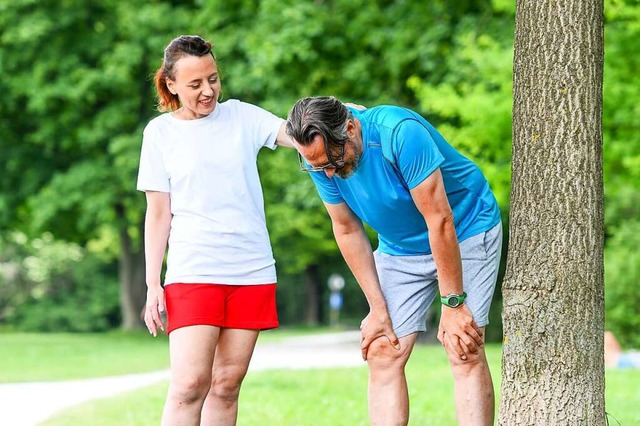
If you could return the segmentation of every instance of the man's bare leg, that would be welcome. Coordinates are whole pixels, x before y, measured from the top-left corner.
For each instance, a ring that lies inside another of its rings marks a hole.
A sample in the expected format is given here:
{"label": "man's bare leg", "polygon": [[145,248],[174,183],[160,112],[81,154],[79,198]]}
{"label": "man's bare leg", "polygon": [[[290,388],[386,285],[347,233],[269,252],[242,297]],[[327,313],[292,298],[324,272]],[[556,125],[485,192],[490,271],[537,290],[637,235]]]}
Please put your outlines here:
{"label": "man's bare leg", "polygon": [[445,346],[454,377],[454,387],[456,411],[459,426],[489,426],[493,425],[495,413],[495,398],[493,384],[484,348],[480,346],[478,354],[469,354],[466,361],[461,359],[458,354],[447,345]]}
{"label": "man's bare leg", "polygon": [[368,350],[367,359],[369,370],[368,403],[370,423],[374,426],[406,426],[409,418],[409,403],[405,367],[416,341],[417,333],[399,339],[401,350],[396,350],[385,336],[380,337],[372,342]]}

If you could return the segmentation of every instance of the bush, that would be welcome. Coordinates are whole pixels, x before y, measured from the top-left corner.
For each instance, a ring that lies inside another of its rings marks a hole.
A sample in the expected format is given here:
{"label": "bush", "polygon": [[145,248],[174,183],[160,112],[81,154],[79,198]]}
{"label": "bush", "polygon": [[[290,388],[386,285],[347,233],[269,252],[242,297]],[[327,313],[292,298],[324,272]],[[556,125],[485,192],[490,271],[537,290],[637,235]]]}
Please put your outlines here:
{"label": "bush", "polygon": [[4,260],[5,270],[12,269],[12,275],[0,274],[0,290],[4,290],[5,295],[1,318],[4,323],[16,330],[38,332],[91,332],[107,330],[118,326],[120,318],[119,303],[119,289],[117,273],[113,264],[106,263],[95,255],[76,245],[53,239],[49,234],[40,239],[28,240],[21,238],[5,238],[0,246]]}
{"label": "bush", "polygon": [[605,250],[605,293],[606,329],[610,330],[617,336],[623,347],[632,348],[640,348],[640,293],[637,288],[640,281],[640,234],[640,220],[628,220],[615,229],[612,236],[607,242]]}

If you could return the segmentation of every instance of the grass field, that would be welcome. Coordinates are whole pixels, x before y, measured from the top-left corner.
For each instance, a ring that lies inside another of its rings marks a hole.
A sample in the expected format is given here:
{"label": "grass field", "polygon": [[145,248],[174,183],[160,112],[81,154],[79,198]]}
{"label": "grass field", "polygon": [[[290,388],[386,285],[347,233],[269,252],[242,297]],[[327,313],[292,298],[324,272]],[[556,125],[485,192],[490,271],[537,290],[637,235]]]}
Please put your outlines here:
{"label": "grass field", "polygon": [[154,338],[144,332],[127,333],[123,332],[112,332],[100,334],[58,334],[0,333],[0,355],[2,359],[0,366],[0,382],[55,381],[94,377],[100,377],[133,373],[154,371],[168,368],[169,363],[168,352],[168,340],[164,335]]}
{"label": "grass field", "polygon": [[[342,426],[367,425],[366,393],[367,371],[364,367],[298,371],[267,371],[250,373],[243,384],[238,425],[243,426]],[[152,338],[147,334],[109,333],[100,335],[0,335],[0,353],[3,359],[0,369],[0,381],[52,380],[58,378],[74,378],[147,371],[167,367],[167,338]],[[409,380],[411,404],[411,425],[455,425],[451,375],[446,359],[440,346],[418,346],[407,368]],[[85,424],[96,426],[141,426],[158,425],[168,384],[162,383],[113,398],[90,402],[67,410],[44,424],[44,426],[67,426]],[[607,370],[606,409],[612,416],[609,425],[640,425],[640,370]],[[488,345],[487,350],[496,387],[499,393],[500,345]],[[298,333],[294,331],[263,333],[261,341],[275,341]]]}
{"label": "grass field", "polygon": [[[60,334],[56,333],[46,334],[14,333],[0,332],[0,383],[39,381],[54,381],[109,376],[153,371],[169,368],[168,339],[163,333],[154,338],[148,332],[115,332],[92,334]],[[324,328],[302,328],[288,329],[284,328],[261,333],[259,342],[274,342],[295,335],[309,334],[327,332]]]}

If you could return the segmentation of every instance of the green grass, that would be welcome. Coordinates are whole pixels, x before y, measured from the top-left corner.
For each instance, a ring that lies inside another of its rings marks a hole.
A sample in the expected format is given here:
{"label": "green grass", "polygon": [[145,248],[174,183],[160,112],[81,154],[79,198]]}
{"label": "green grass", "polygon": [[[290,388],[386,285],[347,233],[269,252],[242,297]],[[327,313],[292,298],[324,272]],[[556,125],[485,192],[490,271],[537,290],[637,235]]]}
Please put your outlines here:
{"label": "green grass", "polygon": [[[301,425],[328,426],[368,426],[366,400],[367,370],[363,363],[363,367],[299,371],[266,371],[250,373],[244,381],[240,402],[239,426]],[[146,371],[167,367],[167,338],[152,338],[147,334],[109,333],[97,335],[0,335],[0,350],[3,360],[0,370],[0,377],[7,378],[15,365],[24,370],[15,377],[25,379],[27,368],[36,368],[37,372],[29,371],[27,375],[37,381],[52,376],[66,378],[87,377],[92,376]],[[411,402],[411,425],[454,425],[455,421],[451,372],[442,348],[437,346],[417,346],[407,368]],[[47,422],[42,426],[66,426],[84,424],[95,426],[142,426],[159,424],[168,384],[162,383],[115,397],[91,402],[68,409]],[[640,425],[640,394],[637,387],[640,382],[640,370],[607,370],[606,403],[611,425]],[[500,345],[487,345],[487,352],[497,392],[499,394],[500,358]],[[280,330],[261,334],[261,342],[273,342],[286,337],[300,334],[300,330]],[[126,363],[126,367],[99,365],[104,362],[117,364]],[[94,357],[101,362],[84,360],[84,356]],[[17,361],[10,358],[19,354],[24,358]],[[301,333],[314,333],[311,329]]]}
{"label": "green grass", "polygon": [[169,368],[168,341],[165,335],[154,338],[144,332],[110,332],[98,334],[68,334],[54,333],[50,334],[6,333],[0,334],[0,382],[54,381],[107,376],[154,371]]}
{"label": "green grass", "polygon": [[605,393],[606,411],[609,415],[609,426],[617,426],[619,424],[623,426],[635,426],[640,425],[640,369],[606,369],[606,384]]}
{"label": "green grass", "polygon": [[326,327],[310,326],[282,327],[282,326],[276,329],[267,330],[260,333],[259,340],[260,343],[274,343],[293,337],[299,337],[311,335],[316,335],[330,333],[338,333],[348,330],[340,327],[331,327],[333,328]]}
{"label": "green grass", "polygon": [[[331,426],[368,426],[366,392],[368,372],[364,362],[362,367],[298,371],[267,371],[250,373],[244,381],[240,402],[238,426],[300,425]],[[407,369],[412,405],[411,424],[455,425],[454,406],[452,396],[452,378],[444,352],[440,346],[419,346],[415,350]],[[45,426],[68,426],[78,424],[84,419],[92,418],[92,426],[130,426],[159,424],[168,384],[163,383],[113,398],[84,404],[70,409],[42,425]],[[500,364],[500,348],[497,344],[488,347],[488,357],[494,358],[493,367]]]}
{"label": "green grass", "polygon": [[[146,331],[134,332],[113,331],[108,333],[80,334],[53,333],[47,334],[0,332],[0,383],[39,381],[55,381],[109,376],[154,371],[169,368],[168,337],[161,333],[155,339]],[[262,332],[258,340],[263,343],[276,342],[289,337],[327,332],[331,329],[313,327],[315,328],[284,328]]]}
{"label": "green grass", "polygon": [[[267,371],[250,373],[244,381],[240,403],[239,426],[289,425],[340,426],[368,426],[366,401],[367,369],[363,367],[299,371]],[[411,425],[454,425],[455,421],[453,398],[453,385],[447,361],[440,346],[419,346],[415,350],[407,369],[411,402]],[[85,419],[91,419],[92,426],[134,426],[159,424],[167,387],[165,383],[113,398],[89,403],[71,408],[41,426],[69,426],[79,424]],[[607,370],[606,410],[623,426],[640,424],[640,414],[637,409],[640,404],[640,395],[637,390],[637,385],[640,381],[640,370]],[[488,345],[487,352],[499,399],[500,347],[496,345]],[[612,417],[609,424],[618,425]]]}

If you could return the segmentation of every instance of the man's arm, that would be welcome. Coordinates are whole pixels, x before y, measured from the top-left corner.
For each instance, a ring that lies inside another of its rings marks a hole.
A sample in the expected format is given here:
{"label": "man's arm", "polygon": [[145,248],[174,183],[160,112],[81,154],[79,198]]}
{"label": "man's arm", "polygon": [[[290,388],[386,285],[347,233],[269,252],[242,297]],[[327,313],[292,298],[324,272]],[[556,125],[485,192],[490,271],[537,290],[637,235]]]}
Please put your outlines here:
{"label": "man's arm", "polygon": [[324,203],[331,218],[335,239],[346,262],[361,288],[369,304],[370,312],[362,325],[362,338],[361,347],[363,358],[367,360],[367,351],[370,343],[378,337],[385,336],[389,339],[393,346],[399,349],[399,342],[393,330],[386,303],[382,294],[373,256],[371,245],[360,220],[345,203],[335,204]]}
{"label": "man's arm", "polygon": [[[438,272],[439,293],[443,296],[453,293],[459,294],[463,293],[462,268],[461,257],[455,229],[452,211],[447,198],[441,172],[439,168],[411,191],[412,197],[418,209],[424,217],[429,231],[429,241]],[[453,308],[443,305],[438,335],[439,340],[445,345],[445,338],[463,359],[467,359],[465,354],[477,352],[477,348],[483,344],[482,332],[473,319],[472,315],[465,303],[461,307]]]}

